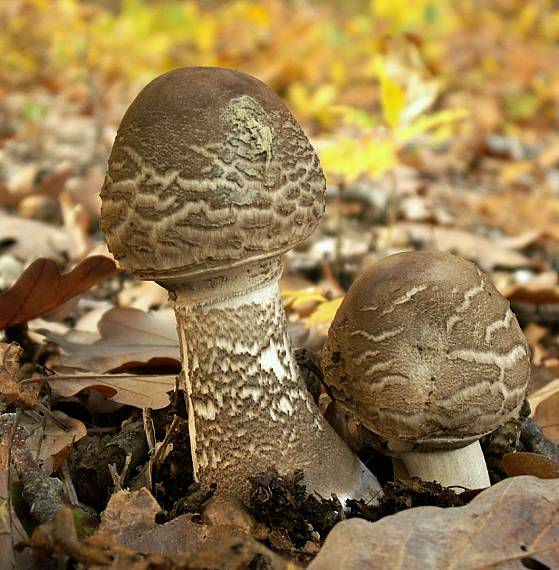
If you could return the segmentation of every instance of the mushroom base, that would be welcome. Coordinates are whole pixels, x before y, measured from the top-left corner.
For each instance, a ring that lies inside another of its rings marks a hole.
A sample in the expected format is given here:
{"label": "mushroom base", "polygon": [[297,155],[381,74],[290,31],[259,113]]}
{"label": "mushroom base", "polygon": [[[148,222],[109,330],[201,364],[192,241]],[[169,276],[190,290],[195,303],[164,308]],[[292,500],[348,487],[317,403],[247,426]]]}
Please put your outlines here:
{"label": "mushroom base", "polygon": [[231,282],[221,290],[213,289],[215,297],[194,300],[176,291],[175,306],[185,380],[191,442],[195,475],[204,486],[216,482],[219,492],[246,499],[250,488],[249,477],[272,468],[284,475],[303,469],[308,490],[317,492],[326,497],[335,492],[339,498],[371,498],[381,489],[376,479],[342,441],[320,414],[300,375],[287,333],[285,315],[279,291],[279,273],[274,271],[267,280],[247,290],[232,290]]}
{"label": "mushroom base", "polygon": [[489,487],[490,482],[485,460],[478,440],[470,445],[458,449],[422,452],[418,451],[405,452],[400,455],[401,465],[395,466],[395,470],[401,478],[412,477],[418,477],[426,481],[436,481],[445,486],[465,487],[467,489],[477,489]]}

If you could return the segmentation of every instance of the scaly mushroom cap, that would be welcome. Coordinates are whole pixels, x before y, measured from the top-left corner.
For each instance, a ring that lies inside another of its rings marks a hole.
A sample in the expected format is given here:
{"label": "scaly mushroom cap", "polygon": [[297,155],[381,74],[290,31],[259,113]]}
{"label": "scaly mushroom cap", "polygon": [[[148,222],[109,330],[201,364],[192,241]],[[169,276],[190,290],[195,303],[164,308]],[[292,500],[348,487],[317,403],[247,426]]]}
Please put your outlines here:
{"label": "scaly mushroom cap", "polygon": [[530,374],[529,347],[507,300],[502,297],[489,280],[475,265],[450,254],[431,252],[407,252],[387,257],[364,272],[351,287],[331,326],[323,358],[325,378],[343,408],[371,431],[380,436],[393,451],[462,447],[497,428],[518,412],[524,398]]}
{"label": "scaly mushroom cap", "polygon": [[109,160],[109,168],[101,194],[103,202],[101,224],[111,251],[125,269],[147,279],[183,276],[277,255],[304,239],[313,231],[324,209],[325,181],[317,156],[301,128],[279,98],[265,84],[247,74],[220,68],[193,67],[177,69],[154,79],[135,99],[122,120]]}

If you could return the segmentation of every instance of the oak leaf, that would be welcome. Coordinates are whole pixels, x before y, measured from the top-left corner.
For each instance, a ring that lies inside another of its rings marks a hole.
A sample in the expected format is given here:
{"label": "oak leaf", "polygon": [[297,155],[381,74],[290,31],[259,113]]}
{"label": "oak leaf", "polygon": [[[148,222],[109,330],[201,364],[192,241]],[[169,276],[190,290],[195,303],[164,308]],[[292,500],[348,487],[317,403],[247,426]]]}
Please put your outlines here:
{"label": "oak leaf", "polygon": [[466,506],[453,508],[419,507],[407,510],[372,523],[356,518],[340,522],[334,527],[314,561],[308,566],[308,570],[328,570],[334,568],[341,570],[444,570],[451,568],[458,570],[469,570],[485,568],[559,568],[559,479],[545,480],[529,477],[515,477],[501,482],[479,494]]}
{"label": "oak leaf", "polygon": [[105,256],[92,256],[85,259],[68,273],[62,274],[54,261],[44,258],[37,259],[26,269],[14,285],[7,291],[0,294],[0,329],[5,329],[23,323],[52,311],[74,297],[86,291],[99,282],[116,272],[115,262]]}

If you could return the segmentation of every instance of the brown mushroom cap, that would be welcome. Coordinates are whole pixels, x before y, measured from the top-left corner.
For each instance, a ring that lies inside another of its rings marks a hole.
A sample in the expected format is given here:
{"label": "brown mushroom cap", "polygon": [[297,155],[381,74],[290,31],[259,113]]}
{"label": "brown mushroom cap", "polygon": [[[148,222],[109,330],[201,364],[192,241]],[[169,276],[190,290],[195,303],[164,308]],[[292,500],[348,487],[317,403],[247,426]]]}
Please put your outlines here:
{"label": "brown mushroom cap", "polygon": [[524,398],[530,374],[529,347],[507,300],[502,297],[487,277],[473,264],[451,254],[432,252],[407,252],[387,257],[364,272],[351,287],[338,312],[330,330],[323,359],[325,378],[342,407],[371,431],[380,436],[392,450],[429,449],[462,447],[497,428],[518,412]]}
{"label": "brown mushroom cap", "polygon": [[268,258],[292,247],[313,231],[324,209],[325,181],[317,156],[301,128],[276,94],[260,81],[244,73],[218,68],[193,67],[177,69],[155,79],[136,97],[122,120],[109,160],[109,168],[101,194],[103,201],[101,224],[111,251],[125,269],[147,279],[181,276],[238,264],[247,260]]}

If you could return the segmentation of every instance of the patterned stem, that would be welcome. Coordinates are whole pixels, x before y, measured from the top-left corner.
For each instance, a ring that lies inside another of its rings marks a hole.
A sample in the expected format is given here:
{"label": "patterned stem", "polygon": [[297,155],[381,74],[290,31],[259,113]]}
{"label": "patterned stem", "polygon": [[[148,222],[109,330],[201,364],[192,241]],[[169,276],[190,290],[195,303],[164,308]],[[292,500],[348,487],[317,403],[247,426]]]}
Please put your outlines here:
{"label": "patterned stem", "polygon": [[284,475],[296,469],[304,469],[307,483],[312,489],[327,495],[334,492],[349,496],[363,483],[364,468],[321,416],[300,376],[287,332],[285,317],[276,276],[245,293],[229,294],[216,301],[189,302],[178,293],[175,307],[182,351],[195,475],[203,485],[217,481],[219,490],[243,496],[248,492],[248,477],[272,467]]}

